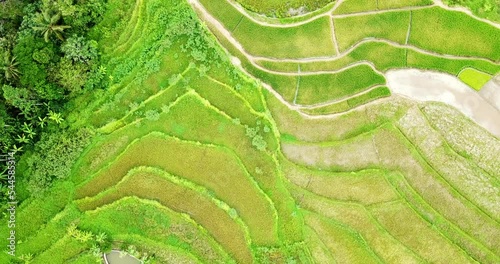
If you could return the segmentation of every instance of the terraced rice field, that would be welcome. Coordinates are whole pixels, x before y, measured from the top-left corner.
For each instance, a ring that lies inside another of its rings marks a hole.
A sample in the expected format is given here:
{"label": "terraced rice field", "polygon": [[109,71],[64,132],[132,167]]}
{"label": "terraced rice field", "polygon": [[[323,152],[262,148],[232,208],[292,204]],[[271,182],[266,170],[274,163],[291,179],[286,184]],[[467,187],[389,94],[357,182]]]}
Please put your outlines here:
{"label": "terraced rice field", "polygon": [[[391,69],[411,67],[442,72],[457,76],[476,89],[483,83],[483,76],[497,74],[500,69],[498,45],[500,30],[467,15],[438,8],[428,1],[340,1],[305,19],[281,24],[256,19],[226,0],[172,1],[148,0],[109,0],[114,8],[97,27],[108,32],[100,41],[112,80],[109,90],[82,100],[92,111],[86,112],[75,110],[67,119],[76,124],[88,124],[96,128],[99,133],[78,160],[69,179],[52,187],[44,197],[26,200],[18,211],[18,254],[32,256],[32,263],[90,263],[94,260],[92,240],[103,233],[113,242],[112,247],[132,245],[140,252],[149,254],[151,263],[500,263],[500,140],[450,106],[431,102],[418,102],[389,93],[384,74]],[[240,1],[245,6],[259,5],[254,1]],[[12,259],[2,254],[0,262],[7,263]],[[268,11],[272,1],[260,7]],[[475,43],[472,49],[465,43]]]}

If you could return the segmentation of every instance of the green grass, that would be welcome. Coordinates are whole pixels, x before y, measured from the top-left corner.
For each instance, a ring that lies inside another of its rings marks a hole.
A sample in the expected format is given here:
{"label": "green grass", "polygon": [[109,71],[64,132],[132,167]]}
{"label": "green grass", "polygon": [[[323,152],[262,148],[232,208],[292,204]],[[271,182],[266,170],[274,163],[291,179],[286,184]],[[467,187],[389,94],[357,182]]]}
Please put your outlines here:
{"label": "green grass", "polygon": [[500,46],[500,31],[492,26],[477,20],[463,13],[450,11],[435,7],[431,8],[418,10],[413,11],[411,33],[409,43],[421,48],[434,51],[443,54],[450,54],[454,55],[486,58],[495,61],[500,60],[500,50],[496,47]]}
{"label": "green grass", "polygon": [[294,58],[317,57],[334,55],[334,51],[328,17],[322,17],[306,24],[294,27],[280,28],[267,27],[258,25],[246,18],[243,18],[237,28],[232,31],[233,36],[240,42],[247,52],[253,55],[277,58]]}
{"label": "green grass", "polygon": [[497,223],[478,209],[469,201],[465,199],[436,172],[408,140],[405,136],[398,132],[395,128],[387,127],[376,134],[374,139],[377,146],[380,157],[385,157],[380,160],[382,166],[404,172],[411,172],[411,175],[403,173],[410,186],[432,207],[438,212],[461,229],[494,253],[498,250],[498,241],[494,238],[498,236]]}
{"label": "green grass", "polygon": [[284,159],[282,162],[283,170],[287,178],[294,184],[323,197],[336,201],[340,201],[353,202],[367,205],[395,200],[399,198],[385,178],[385,173],[382,171],[370,170],[348,173],[332,173],[324,171],[314,170],[303,168],[292,163]]}
{"label": "green grass", "polygon": [[332,14],[345,14],[358,13],[368,11],[383,10],[390,9],[394,9],[407,7],[431,5],[433,1],[427,0],[408,0],[404,1],[396,0],[345,0]]}
{"label": "green grass", "polygon": [[454,0],[444,0],[443,2],[451,6],[460,5],[464,6],[471,10],[473,14],[474,14],[482,18],[486,18],[486,19],[498,22],[500,21],[500,15],[498,1],[494,0],[488,0],[484,1],[478,0],[474,0],[463,2],[458,1]]}
{"label": "green grass", "polygon": [[373,89],[368,92],[354,97],[349,99],[337,102],[323,106],[312,108],[305,108],[301,110],[307,114],[316,115],[325,115],[344,112],[356,107],[357,107],[378,99],[381,98],[387,97],[391,95],[390,91],[386,86],[381,86]]}
{"label": "green grass", "polygon": [[487,82],[491,80],[492,76],[483,72],[477,70],[473,68],[467,68],[463,70],[462,70],[458,76],[460,80],[461,80],[468,85],[477,91],[481,90],[481,89]]}
{"label": "green grass", "polygon": [[363,94],[349,99],[347,101],[348,105],[352,108],[360,106],[377,99],[387,97],[391,95],[389,88],[385,86],[381,86],[369,91],[369,92]]}
{"label": "green grass", "polygon": [[306,225],[310,227],[319,236],[321,236],[323,242],[338,262],[343,263],[381,263],[377,258],[365,244],[365,242],[352,230],[330,220],[330,219],[321,217],[309,212],[304,212],[306,221]]}
{"label": "green grass", "polygon": [[[156,200],[175,211],[186,213],[198,223],[203,226],[228,253],[238,261],[246,262],[251,261],[252,257],[247,244],[245,233],[241,226],[229,216],[226,211],[218,206],[207,193],[203,194],[198,189],[188,188],[183,181],[164,173],[159,173],[154,169],[143,169],[130,172],[118,185],[110,189],[92,198],[89,198],[79,201],[79,207],[83,210],[91,210],[118,200],[127,196],[135,196],[145,199]],[[183,199],[178,199],[178,197],[183,197]],[[163,190],[169,190],[167,193]]]}
{"label": "green grass", "polygon": [[301,109],[301,111],[307,114],[312,115],[325,115],[338,113],[345,112],[351,109],[346,99],[342,101],[336,102],[327,105],[314,108],[305,108]]}
{"label": "green grass", "polygon": [[432,5],[434,1],[430,0],[409,0],[405,1],[395,0],[378,0],[378,7],[380,10],[387,9],[401,8],[406,7],[419,6],[423,6]]}
{"label": "green grass", "polygon": [[[253,12],[264,14],[268,16],[287,17],[293,15],[289,13],[289,9],[297,9],[303,7],[305,8],[305,10],[310,12],[319,9],[333,1],[331,0],[307,0],[303,1],[299,0],[292,0],[288,1],[276,0],[263,1],[255,0],[238,0],[237,2],[239,3],[247,9]],[[223,0],[216,0],[219,1]]]}
{"label": "green grass", "polygon": [[462,69],[469,67],[477,69],[489,74],[493,75],[500,71],[500,65],[496,65],[490,62],[480,60],[468,59],[449,59],[437,57],[430,55],[419,53],[412,50],[408,50],[407,57],[407,67],[413,67],[423,69],[435,70],[451,74],[452,75],[458,75]]}
{"label": "green grass", "polygon": [[334,10],[333,14],[348,14],[371,10],[377,10],[377,0],[346,0],[336,9]]}
{"label": "green grass", "polygon": [[373,69],[366,65],[360,65],[334,74],[324,74],[300,76],[299,84],[299,88],[297,96],[297,103],[307,105],[321,103],[339,99],[356,94],[373,86],[386,83],[384,77],[373,71]]}
{"label": "green grass", "polygon": [[[345,114],[307,118],[288,108],[257,82],[233,67],[212,36],[208,34],[186,2],[153,0],[133,1],[109,0],[105,17],[91,34],[99,36],[110,87],[73,100],[78,108],[67,118],[72,124],[99,127],[100,134],[77,162],[69,179],[59,182],[48,192],[27,200],[17,208],[18,254],[35,253],[34,263],[88,263],[94,261],[90,251],[91,242],[81,243],[67,235],[67,227],[75,222],[81,230],[106,233],[115,247],[134,245],[142,252],[156,255],[156,263],[208,262],[213,263],[310,263],[347,263],[498,262],[500,236],[492,207],[483,201],[496,199],[484,194],[480,188],[492,187],[479,180],[482,174],[494,179],[498,172],[494,146],[499,142],[465,118],[446,108],[425,104],[416,106],[408,100],[396,97],[370,104],[365,103],[390,95],[383,78],[365,64],[334,74],[322,74],[296,77],[270,74],[255,68],[221,35],[215,32],[221,44],[241,60],[243,68],[264,82],[268,83],[288,101],[293,102],[298,84],[298,104],[315,104],[355,96],[329,104],[300,110],[310,114],[329,114],[353,109]],[[261,27],[236,12],[227,1],[201,1],[252,53],[277,58],[292,58],[334,55],[328,16],[293,28]],[[344,57],[320,62],[285,62],[259,61],[264,67],[285,72],[337,70],[356,62],[369,61],[379,71],[408,67],[437,70],[464,77],[476,70],[492,76],[500,70],[500,66],[486,60],[444,58],[395,47],[375,40],[361,44]],[[428,8],[413,11],[412,44],[433,51],[465,52],[465,42],[472,42],[467,54],[480,53],[486,58],[498,51],[484,48],[499,42],[495,33],[483,37],[488,26],[457,13]],[[342,50],[368,37],[386,39],[404,44],[411,13],[398,11],[372,15],[335,18],[336,33]],[[429,1],[377,0],[378,10],[425,4]],[[405,116],[412,107],[423,111],[430,124],[413,123],[411,127],[401,126],[413,116]],[[446,29],[452,45],[437,46],[439,35],[434,40],[430,31]],[[336,11],[353,12],[372,6],[348,0]],[[267,20],[283,24],[310,18],[311,14],[296,18]],[[253,145],[255,131],[267,145],[262,151]],[[278,3],[274,1],[252,2],[260,8]],[[430,29],[422,28],[422,17],[429,19]],[[465,176],[472,176],[479,181],[468,185]],[[6,254],[1,254],[0,262],[11,263]],[[9,231],[5,226],[0,226],[2,237]],[[447,23],[436,28],[436,20]],[[439,144],[436,148],[424,144]]]}
{"label": "green grass", "polygon": [[37,256],[33,259],[31,263],[37,264],[54,263],[66,263],[80,254],[85,251],[90,247],[84,243],[78,241],[74,238],[66,235],[51,246],[48,250]]}
{"label": "green grass", "polygon": [[305,191],[297,189],[293,191],[296,197],[301,197],[301,204],[305,210],[312,212],[322,217],[327,218],[356,233],[356,237],[364,244],[362,248],[371,251],[369,256],[370,260],[377,260],[377,258],[383,262],[406,263],[414,263],[423,262],[423,260],[409,248],[406,247],[397,240],[385,229],[380,225],[367,208],[356,204],[339,202],[335,202],[319,196],[310,193]]}
{"label": "green grass", "polygon": [[[137,166],[148,166],[160,168],[175,175],[185,178],[199,185],[205,186],[221,199],[237,210],[249,227],[254,243],[267,245],[278,242],[273,207],[247,173],[232,154],[226,150],[210,146],[197,145],[190,142],[184,142],[173,138],[155,134],[149,135],[129,145],[124,153],[120,154],[110,167],[105,168],[78,190],[78,197],[92,196],[97,194],[94,190],[106,189],[117,183],[127,172]],[[168,153],[189,153],[189,155],[177,155],[169,157]]]}
{"label": "green grass", "polygon": [[414,211],[408,208],[406,204],[398,202],[382,206],[376,206],[370,209],[374,215],[384,228],[403,244],[412,249],[419,255],[428,262],[439,263],[449,262],[456,263],[467,263],[473,261],[466,253],[444,237],[424,220],[415,215]]}
{"label": "green grass", "polygon": [[[233,14],[240,14],[237,10],[224,0],[212,1],[203,0],[202,3],[212,15],[222,23],[242,45],[245,50],[249,53],[256,56],[265,56],[277,58],[293,58],[314,57],[334,55],[334,49],[331,37],[331,31],[328,17],[322,17],[300,26],[283,28],[262,26],[255,23],[246,17],[238,18]],[[227,15],[228,13],[233,15]]]}
{"label": "green grass", "polygon": [[[210,262],[231,261],[216,242],[207,233],[192,220],[188,217],[175,212],[167,208],[156,202],[144,200],[134,197],[127,197],[92,211],[87,211],[79,224],[79,227],[97,234],[103,232],[112,238],[124,235],[132,236],[134,235],[144,237],[161,243],[170,247],[181,249],[194,255],[199,259],[203,259]],[[162,252],[155,252],[155,254],[162,255]]]}
{"label": "green grass", "polygon": [[335,18],[334,21],[336,36],[340,50],[343,51],[365,38],[375,38],[384,39],[396,42],[400,44],[405,44],[410,18],[410,12],[406,11],[402,11],[400,12],[392,12],[360,16],[356,16],[341,18]]}

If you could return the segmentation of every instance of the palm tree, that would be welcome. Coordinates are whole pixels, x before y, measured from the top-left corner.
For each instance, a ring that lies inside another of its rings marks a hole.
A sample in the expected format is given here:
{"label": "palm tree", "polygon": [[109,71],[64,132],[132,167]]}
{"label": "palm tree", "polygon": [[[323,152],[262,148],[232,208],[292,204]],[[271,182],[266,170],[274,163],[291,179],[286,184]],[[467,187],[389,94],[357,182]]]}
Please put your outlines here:
{"label": "palm tree", "polygon": [[4,60],[2,63],[2,71],[4,71],[5,79],[8,80],[14,79],[18,79],[20,74],[19,70],[17,69],[17,65],[20,64],[16,61],[16,57],[9,54],[9,52],[6,52],[4,56]]}
{"label": "palm tree", "polygon": [[58,124],[59,124],[64,120],[61,115],[60,113],[55,112],[51,110],[49,110],[49,114],[48,117],[49,119],[54,121]]}
{"label": "palm tree", "polygon": [[45,41],[48,42],[50,35],[55,34],[57,38],[63,41],[64,39],[62,35],[64,29],[70,28],[70,26],[64,25],[57,25],[62,15],[59,13],[52,15],[49,14],[49,10],[43,10],[41,14],[37,18],[35,22],[39,25],[32,28],[36,31],[40,31],[44,37]]}
{"label": "palm tree", "polygon": [[22,131],[27,134],[30,139],[34,139],[33,138],[36,134],[36,133],[33,129],[31,125],[28,125],[25,121],[22,127]]}

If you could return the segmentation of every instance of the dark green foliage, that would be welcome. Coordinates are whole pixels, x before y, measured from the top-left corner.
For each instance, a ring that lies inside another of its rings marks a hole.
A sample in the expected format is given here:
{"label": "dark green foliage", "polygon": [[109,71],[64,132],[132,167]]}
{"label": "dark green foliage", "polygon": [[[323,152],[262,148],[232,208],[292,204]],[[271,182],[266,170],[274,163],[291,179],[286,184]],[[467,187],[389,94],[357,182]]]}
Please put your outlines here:
{"label": "dark green foliage", "polygon": [[36,112],[36,101],[32,99],[33,97],[32,93],[28,89],[19,87],[16,88],[9,85],[3,85],[2,89],[3,93],[3,97],[5,98],[7,104],[17,108],[26,115],[29,115]]}
{"label": "dark green foliage", "polygon": [[28,188],[32,194],[39,194],[50,186],[51,182],[56,179],[63,179],[69,177],[72,166],[84,149],[90,142],[93,135],[92,130],[86,129],[81,129],[77,131],[68,131],[54,132],[50,133],[46,132],[42,134],[41,139],[34,147],[34,153],[28,158],[27,163],[28,167],[26,173],[29,177],[28,180]]}
{"label": "dark green foliage", "polygon": [[97,46],[97,42],[93,40],[87,40],[83,37],[75,35],[71,36],[73,37],[68,38],[66,42],[61,46],[61,50],[64,54],[64,57],[70,59],[74,62],[88,63],[90,61],[96,59],[98,55]]}
{"label": "dark green foliage", "polygon": [[67,59],[62,59],[58,65],[57,73],[56,77],[59,84],[72,94],[78,94],[84,86],[87,80],[89,74],[88,71],[88,66],[81,63],[73,63]]}

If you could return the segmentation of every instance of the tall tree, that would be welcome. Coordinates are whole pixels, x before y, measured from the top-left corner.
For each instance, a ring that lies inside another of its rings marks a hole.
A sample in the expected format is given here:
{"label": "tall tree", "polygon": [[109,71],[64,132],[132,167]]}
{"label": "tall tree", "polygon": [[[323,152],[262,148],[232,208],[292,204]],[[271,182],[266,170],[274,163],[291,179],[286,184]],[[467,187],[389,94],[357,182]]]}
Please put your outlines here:
{"label": "tall tree", "polygon": [[48,42],[51,35],[55,35],[59,39],[63,41],[64,39],[62,34],[64,30],[70,28],[70,26],[64,25],[58,25],[58,23],[61,18],[61,14],[59,13],[52,15],[50,10],[47,9],[42,11],[42,13],[38,15],[35,21],[38,26],[33,27],[34,30],[41,32],[44,37],[45,41]]}
{"label": "tall tree", "polygon": [[6,80],[9,81],[13,79],[18,79],[20,74],[19,69],[18,71],[17,67],[19,63],[16,61],[16,57],[11,55],[9,52],[5,52],[1,67],[4,74]]}

